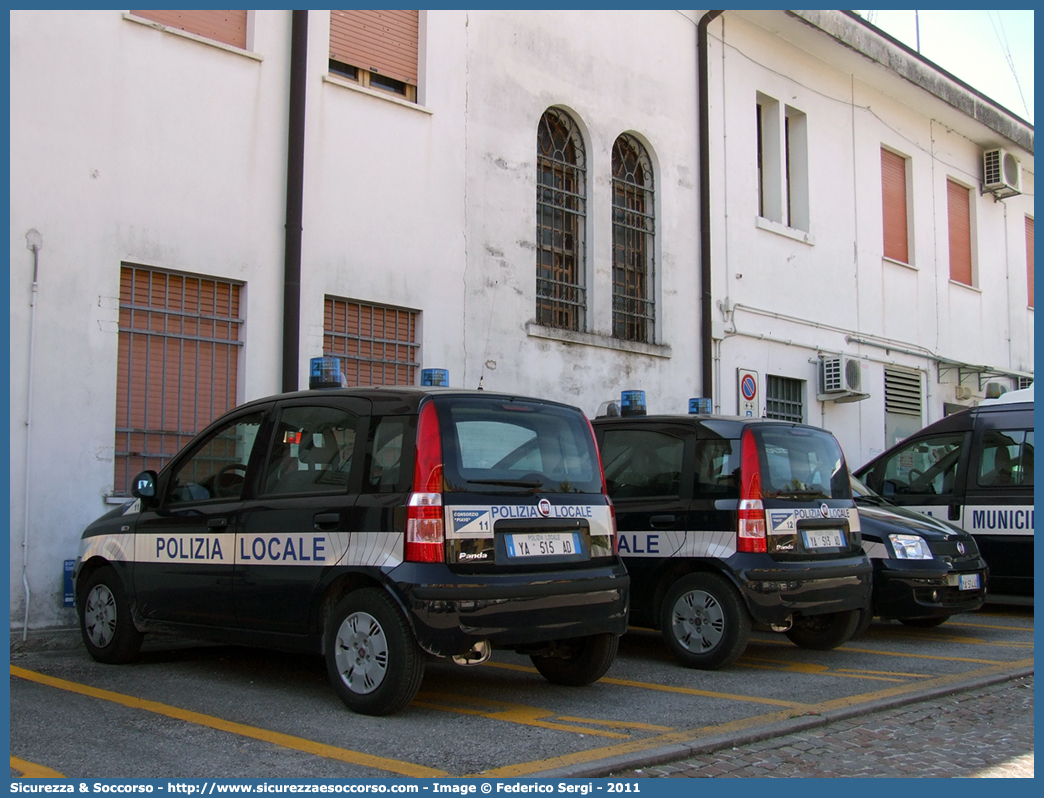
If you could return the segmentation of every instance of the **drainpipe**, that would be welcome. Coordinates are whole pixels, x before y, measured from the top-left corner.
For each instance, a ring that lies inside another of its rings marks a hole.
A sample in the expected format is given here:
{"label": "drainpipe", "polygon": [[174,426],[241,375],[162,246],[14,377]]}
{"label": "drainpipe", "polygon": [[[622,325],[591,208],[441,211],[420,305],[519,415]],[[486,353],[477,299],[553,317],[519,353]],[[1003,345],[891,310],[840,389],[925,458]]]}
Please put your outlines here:
{"label": "drainpipe", "polygon": [[292,15],[287,176],[284,275],[282,377],[282,392],[298,390],[299,366],[301,253],[303,225],[303,202],[305,106],[307,67],[307,36],[308,10],[293,10]]}
{"label": "drainpipe", "polygon": [[27,640],[31,592],[28,580],[28,564],[31,486],[30,477],[33,397],[35,330],[35,311],[38,283],[39,252],[42,248],[42,236],[36,229],[32,229],[26,234],[27,248],[33,252],[33,274],[31,287],[29,328],[26,427],[26,448],[24,466],[25,489],[24,494],[24,525],[22,547],[22,578],[25,600],[24,617],[22,637],[23,642]]}
{"label": "drainpipe", "polygon": [[707,27],[712,21],[723,14],[723,9],[706,12],[698,24],[698,92],[700,187],[700,239],[701,297],[701,335],[702,397],[713,399],[713,376],[712,299],[710,187],[709,99],[709,63]]}

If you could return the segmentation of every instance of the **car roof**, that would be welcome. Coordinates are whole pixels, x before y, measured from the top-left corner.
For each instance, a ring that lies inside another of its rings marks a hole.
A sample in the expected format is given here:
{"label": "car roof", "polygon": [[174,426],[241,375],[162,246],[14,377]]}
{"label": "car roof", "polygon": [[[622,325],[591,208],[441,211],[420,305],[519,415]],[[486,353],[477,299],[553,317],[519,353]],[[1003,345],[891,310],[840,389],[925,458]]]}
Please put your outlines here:
{"label": "car roof", "polygon": [[661,415],[629,416],[601,416],[593,420],[594,425],[660,423],[685,424],[711,427],[718,434],[732,427],[737,433],[748,427],[766,425],[796,427],[831,434],[827,430],[807,424],[771,418],[700,414],[665,414]]}
{"label": "car roof", "polygon": [[580,411],[576,407],[565,403],[522,395],[474,389],[425,386],[358,386],[345,388],[329,388],[309,389],[275,394],[245,402],[236,409],[288,400],[338,397],[367,399],[377,403],[392,401],[403,403],[405,410],[415,412],[426,397],[452,398],[491,399],[509,401],[524,401],[556,406]]}

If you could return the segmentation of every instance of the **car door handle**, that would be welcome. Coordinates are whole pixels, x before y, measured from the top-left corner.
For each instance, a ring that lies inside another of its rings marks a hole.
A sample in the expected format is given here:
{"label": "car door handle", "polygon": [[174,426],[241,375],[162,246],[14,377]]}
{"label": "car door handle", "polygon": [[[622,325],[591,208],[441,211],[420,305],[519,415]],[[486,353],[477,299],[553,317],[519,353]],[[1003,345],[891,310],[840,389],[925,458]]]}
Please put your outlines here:
{"label": "car door handle", "polygon": [[948,510],[948,520],[953,521],[959,521],[961,516],[961,505],[954,503],[949,505]]}
{"label": "car door handle", "polygon": [[676,521],[675,515],[669,514],[667,515],[655,515],[650,518],[650,526],[655,527],[665,527],[674,525]]}
{"label": "car door handle", "polygon": [[314,515],[314,526],[318,529],[327,528],[333,525],[337,525],[340,521],[340,513],[322,513]]}
{"label": "car door handle", "polygon": [[227,518],[218,517],[208,519],[207,523],[207,527],[212,529],[217,528],[224,528],[228,526],[228,522]]}

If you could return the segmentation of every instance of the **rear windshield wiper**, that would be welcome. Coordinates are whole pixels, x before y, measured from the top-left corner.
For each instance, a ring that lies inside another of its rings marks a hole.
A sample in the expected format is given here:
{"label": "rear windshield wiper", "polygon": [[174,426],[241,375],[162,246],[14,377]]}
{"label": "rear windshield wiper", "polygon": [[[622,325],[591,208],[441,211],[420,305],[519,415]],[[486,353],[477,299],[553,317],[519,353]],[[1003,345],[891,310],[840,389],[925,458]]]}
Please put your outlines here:
{"label": "rear windshield wiper", "polygon": [[779,498],[783,497],[800,498],[827,498],[826,493],[822,490],[796,490],[780,491],[773,494],[767,494],[767,498]]}
{"label": "rear windshield wiper", "polygon": [[484,480],[478,479],[466,480],[470,484],[476,484],[515,487],[528,488],[538,488],[543,486],[543,482],[524,480],[496,479]]}

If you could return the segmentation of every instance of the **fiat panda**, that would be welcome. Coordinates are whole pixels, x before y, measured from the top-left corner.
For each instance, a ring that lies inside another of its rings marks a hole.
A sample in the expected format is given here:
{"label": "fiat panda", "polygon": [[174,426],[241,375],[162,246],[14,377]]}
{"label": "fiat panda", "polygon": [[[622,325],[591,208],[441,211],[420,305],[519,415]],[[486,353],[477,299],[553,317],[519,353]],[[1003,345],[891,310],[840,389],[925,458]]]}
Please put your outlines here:
{"label": "fiat panda", "polygon": [[629,577],[616,551],[614,520],[590,423],[578,409],[563,404],[488,392],[392,387],[301,391],[248,402],[216,421],[157,472],[145,470],[132,481],[134,500],[92,523],[83,534],[75,569],[77,607],[84,645],[96,660],[117,664],[135,658],[146,632],[169,629],[195,638],[323,654],[333,686],[349,709],[384,716],[405,707],[419,690],[427,657],[448,658],[459,664],[481,664],[498,646],[528,655],[540,674],[556,684],[586,685],[600,678],[611,665],[627,623]]}
{"label": "fiat panda", "polygon": [[631,576],[631,618],[636,625],[660,629],[668,647],[684,666],[712,670],[732,664],[745,650],[752,627],[784,633],[797,645],[814,649],[831,649],[844,643],[854,634],[863,609],[869,607],[872,568],[862,549],[859,519],[842,450],[830,432],[806,425],[762,419],[694,415],[603,417],[594,420],[609,493],[617,512],[619,552]]}

